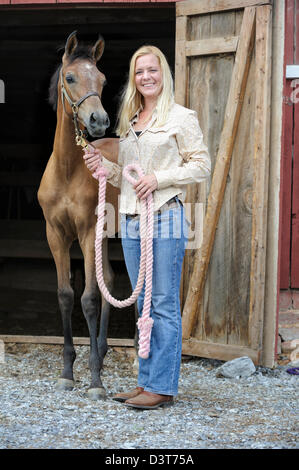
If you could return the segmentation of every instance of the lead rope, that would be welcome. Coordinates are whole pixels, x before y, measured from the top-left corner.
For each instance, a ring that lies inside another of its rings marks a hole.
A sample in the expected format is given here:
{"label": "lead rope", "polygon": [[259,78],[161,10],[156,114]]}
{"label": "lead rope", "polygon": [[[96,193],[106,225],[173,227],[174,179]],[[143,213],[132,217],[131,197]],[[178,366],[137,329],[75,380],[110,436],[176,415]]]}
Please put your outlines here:
{"label": "lead rope", "polygon": [[[139,347],[138,356],[144,359],[148,359],[150,348],[150,341],[152,328],[154,321],[150,316],[152,288],[153,250],[152,251],[153,239],[153,199],[151,193],[146,200],[141,201],[140,231],[141,245],[141,254],[138,278],[136,286],[130,297],[124,300],[116,300],[109,292],[104,281],[102,261],[102,242],[104,222],[106,186],[107,180],[108,170],[101,166],[91,175],[99,181],[98,204],[98,218],[96,226],[95,251],[96,276],[99,288],[105,299],[114,306],[120,308],[126,307],[131,305],[136,301],[138,296],[142,289],[145,280],[145,293],[142,316],[138,318],[137,326],[139,330]],[[130,174],[131,171],[135,171],[139,177],[145,176],[139,164],[132,164],[126,166],[123,171],[123,175],[133,185],[136,181]]]}

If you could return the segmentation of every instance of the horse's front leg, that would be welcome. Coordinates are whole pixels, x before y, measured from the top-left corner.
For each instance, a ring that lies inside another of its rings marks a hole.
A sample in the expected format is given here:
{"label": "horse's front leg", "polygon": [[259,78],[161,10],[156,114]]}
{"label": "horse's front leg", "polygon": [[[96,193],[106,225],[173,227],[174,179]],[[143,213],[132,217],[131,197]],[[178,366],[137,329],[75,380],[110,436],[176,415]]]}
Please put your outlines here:
{"label": "horse's front leg", "polygon": [[85,288],[81,300],[82,309],[87,322],[90,338],[90,354],[89,365],[91,373],[91,384],[88,393],[89,397],[94,400],[106,397],[106,392],[101,380],[100,374],[102,363],[99,354],[97,340],[97,324],[99,313],[99,304],[100,298],[99,291],[97,286],[95,270],[94,237],[93,233],[89,233],[86,237],[83,237],[79,240],[84,257],[85,279]]}
{"label": "horse's front leg", "polygon": [[64,368],[60,378],[58,379],[57,388],[60,390],[72,390],[74,386],[73,367],[76,355],[73,343],[71,319],[74,302],[74,293],[70,283],[70,259],[69,252],[71,241],[68,242],[60,236],[58,231],[53,229],[47,222],[47,238],[56,266],[58,286],[58,301],[62,317],[64,340],[63,356],[64,360]]}

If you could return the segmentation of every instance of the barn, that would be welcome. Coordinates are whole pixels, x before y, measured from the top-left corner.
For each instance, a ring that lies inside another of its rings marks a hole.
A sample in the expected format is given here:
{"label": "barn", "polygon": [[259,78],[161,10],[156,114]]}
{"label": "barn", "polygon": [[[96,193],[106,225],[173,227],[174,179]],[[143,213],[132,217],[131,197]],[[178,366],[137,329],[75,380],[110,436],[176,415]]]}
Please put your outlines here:
{"label": "barn", "polygon": [[[37,188],[51,151],[56,119],[47,101],[50,78],[61,59],[61,49],[67,36],[76,29],[81,40],[93,42],[100,32],[107,45],[100,65],[108,80],[102,101],[112,121],[107,136],[112,136],[120,89],[124,85],[130,56],[141,44],[150,43],[161,48],[167,56],[175,77],[176,101],[197,111],[202,129],[211,154],[213,171],[210,182],[188,186],[186,203],[192,219],[190,240],[184,262],[181,292],[184,354],[225,360],[247,355],[257,364],[274,367],[279,349],[279,331],[280,311],[287,319],[296,317],[299,300],[296,296],[299,286],[298,249],[299,237],[296,222],[299,199],[295,181],[298,170],[298,106],[295,101],[298,72],[298,0],[209,0],[181,0],[175,1],[153,0],[94,1],[52,0],[0,0],[0,66],[0,111],[1,131],[0,154],[1,198],[0,211],[1,304],[0,313],[0,338],[5,341],[27,341],[58,342],[62,340],[59,314],[56,297],[56,274],[45,236],[45,226],[36,196]],[[129,308],[124,311],[113,310],[108,333],[111,345],[133,346],[135,312]],[[119,278],[114,296],[126,296],[129,290],[119,239],[109,239],[109,256]],[[82,255],[76,243],[72,250],[72,279],[78,293],[83,285]],[[86,327],[80,310],[78,294],[73,323],[74,335],[79,343],[88,342]]]}

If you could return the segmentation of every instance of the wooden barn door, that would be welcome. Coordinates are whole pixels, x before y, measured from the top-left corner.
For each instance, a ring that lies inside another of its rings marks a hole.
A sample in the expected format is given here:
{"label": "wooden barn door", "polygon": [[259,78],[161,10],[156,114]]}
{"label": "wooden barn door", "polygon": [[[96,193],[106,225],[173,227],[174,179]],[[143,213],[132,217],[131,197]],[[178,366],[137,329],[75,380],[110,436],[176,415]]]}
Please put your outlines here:
{"label": "wooden barn door", "polygon": [[175,74],[176,102],[197,111],[212,161],[212,177],[208,183],[188,185],[187,202],[202,204],[205,215],[203,224],[202,243],[199,249],[188,249],[185,257],[181,292],[183,309],[183,353],[205,357],[227,360],[247,354],[257,363],[261,361],[263,329],[266,244],[270,115],[272,2],[243,0],[186,0],[178,3],[176,7],[176,67]]}

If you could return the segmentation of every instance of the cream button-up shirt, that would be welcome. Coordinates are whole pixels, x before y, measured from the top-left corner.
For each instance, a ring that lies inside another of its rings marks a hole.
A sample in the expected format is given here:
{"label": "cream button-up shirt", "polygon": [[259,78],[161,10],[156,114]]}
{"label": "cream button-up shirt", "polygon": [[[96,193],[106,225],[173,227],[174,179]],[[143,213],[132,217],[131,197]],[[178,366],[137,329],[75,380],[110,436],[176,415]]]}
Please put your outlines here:
{"label": "cream button-up shirt", "polygon": [[[140,202],[131,184],[122,175],[123,168],[129,164],[138,163],[146,174],[155,174],[159,186],[153,193],[154,211],[156,211],[172,197],[177,196],[184,203],[186,192],[186,185],[190,183],[201,182],[209,176],[211,171],[211,163],[207,147],[203,141],[203,135],[199,125],[196,112],[174,103],[171,108],[166,123],[161,127],[155,127],[156,112],[154,112],[151,121],[137,138],[132,125],[138,121],[138,113],[132,121],[129,129],[125,137],[120,139],[119,146],[118,165],[103,158],[103,164],[109,171],[107,180],[113,185],[121,188],[120,205],[119,211],[123,214],[140,214]],[[132,174],[136,179],[138,175]]]}

